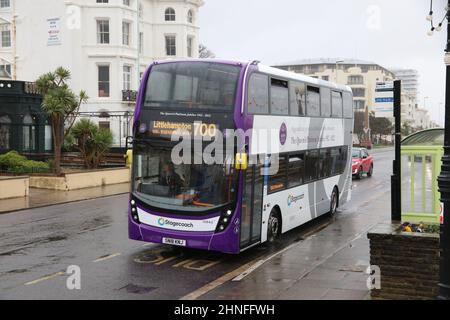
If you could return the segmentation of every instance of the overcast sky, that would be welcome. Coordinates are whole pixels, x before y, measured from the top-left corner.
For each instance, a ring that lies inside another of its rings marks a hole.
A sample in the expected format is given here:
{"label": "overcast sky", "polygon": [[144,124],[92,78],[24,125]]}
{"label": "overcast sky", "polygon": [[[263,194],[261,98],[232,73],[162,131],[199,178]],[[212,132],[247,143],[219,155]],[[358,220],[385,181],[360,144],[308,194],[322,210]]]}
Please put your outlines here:
{"label": "overcast sky", "polygon": [[[443,119],[443,103],[445,99],[445,67],[443,62],[444,54],[446,28],[430,37],[426,34],[430,27],[429,22],[424,19],[429,12],[430,0],[265,0],[205,0],[205,4],[200,10],[200,41],[222,58],[245,60],[259,60],[268,65],[309,58],[354,58],[371,61],[386,67],[401,67],[417,69],[420,73],[419,106],[424,105],[424,97],[429,97],[425,103],[434,120]],[[435,20],[440,20],[444,15],[445,0],[434,0]]]}

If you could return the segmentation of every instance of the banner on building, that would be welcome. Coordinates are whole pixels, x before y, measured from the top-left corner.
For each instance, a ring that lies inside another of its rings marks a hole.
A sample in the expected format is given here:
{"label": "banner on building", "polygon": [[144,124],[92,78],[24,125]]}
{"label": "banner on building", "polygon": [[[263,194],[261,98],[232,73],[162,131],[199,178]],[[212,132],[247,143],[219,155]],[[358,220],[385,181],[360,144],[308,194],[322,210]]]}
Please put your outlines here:
{"label": "banner on building", "polygon": [[49,19],[47,20],[48,26],[48,31],[47,46],[50,46],[61,45],[61,28],[60,30],[61,23],[60,18],[52,18],[54,19]]}
{"label": "banner on building", "polygon": [[394,98],[394,86],[393,82],[377,82],[375,90],[373,105],[372,109],[375,113],[375,117],[380,118],[393,118]]}

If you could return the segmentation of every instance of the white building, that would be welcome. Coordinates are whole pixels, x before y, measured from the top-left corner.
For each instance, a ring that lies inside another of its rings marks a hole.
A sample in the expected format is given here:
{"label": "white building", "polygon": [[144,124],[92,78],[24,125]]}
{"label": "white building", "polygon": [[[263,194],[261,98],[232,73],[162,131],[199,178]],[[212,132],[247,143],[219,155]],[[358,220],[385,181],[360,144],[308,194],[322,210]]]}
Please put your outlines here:
{"label": "white building", "polygon": [[408,69],[392,68],[393,69],[389,69],[394,73],[396,79],[402,81],[402,90],[414,96],[414,97],[417,101],[418,90],[419,84],[419,75],[417,70],[412,69]]}
{"label": "white building", "polygon": [[[71,85],[75,91],[86,90],[90,99],[81,111],[87,113],[102,113],[102,119],[98,119],[101,126],[110,128],[114,135],[116,145],[123,144],[126,136],[130,134],[129,116],[122,117],[134,109],[133,99],[142,73],[153,60],[169,58],[198,57],[199,32],[198,21],[199,9],[203,4],[203,0],[43,0],[36,1],[23,0],[0,0],[0,79],[35,81],[41,74],[62,66],[72,71]],[[136,23],[138,15],[140,23]]]}

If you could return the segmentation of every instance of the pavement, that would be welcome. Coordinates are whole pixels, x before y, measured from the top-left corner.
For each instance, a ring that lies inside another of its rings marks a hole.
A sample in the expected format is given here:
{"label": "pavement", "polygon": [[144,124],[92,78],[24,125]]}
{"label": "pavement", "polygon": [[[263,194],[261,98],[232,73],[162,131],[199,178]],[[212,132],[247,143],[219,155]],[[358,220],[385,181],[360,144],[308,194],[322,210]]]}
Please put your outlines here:
{"label": "pavement", "polygon": [[[127,240],[127,194],[36,208],[0,215],[0,299],[201,299],[241,299],[248,300],[271,299],[323,299],[356,300],[369,298],[369,291],[366,286],[367,276],[364,272],[369,263],[369,244],[365,233],[379,222],[390,221],[390,175],[393,154],[391,149],[375,151],[375,172],[373,177],[353,182],[353,200],[341,208],[334,218],[322,217],[283,235],[275,244],[264,244],[253,248],[239,255],[232,255],[174,248],[156,244],[147,244]],[[80,290],[67,290],[67,266],[80,266],[82,278]],[[56,196],[61,201],[93,196],[95,191],[106,197],[113,190],[93,190]],[[55,202],[49,198],[53,192],[41,194],[41,204]]]}

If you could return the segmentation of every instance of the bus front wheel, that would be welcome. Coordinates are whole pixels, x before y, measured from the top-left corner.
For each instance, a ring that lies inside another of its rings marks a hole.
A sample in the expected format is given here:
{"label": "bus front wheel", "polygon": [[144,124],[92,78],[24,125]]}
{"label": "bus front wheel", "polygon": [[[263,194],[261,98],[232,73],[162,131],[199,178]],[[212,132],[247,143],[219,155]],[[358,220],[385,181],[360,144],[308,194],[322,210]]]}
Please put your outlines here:
{"label": "bus front wheel", "polygon": [[281,219],[280,214],[275,208],[270,214],[268,222],[268,237],[267,237],[269,242],[273,242],[277,239],[278,239],[281,233]]}

